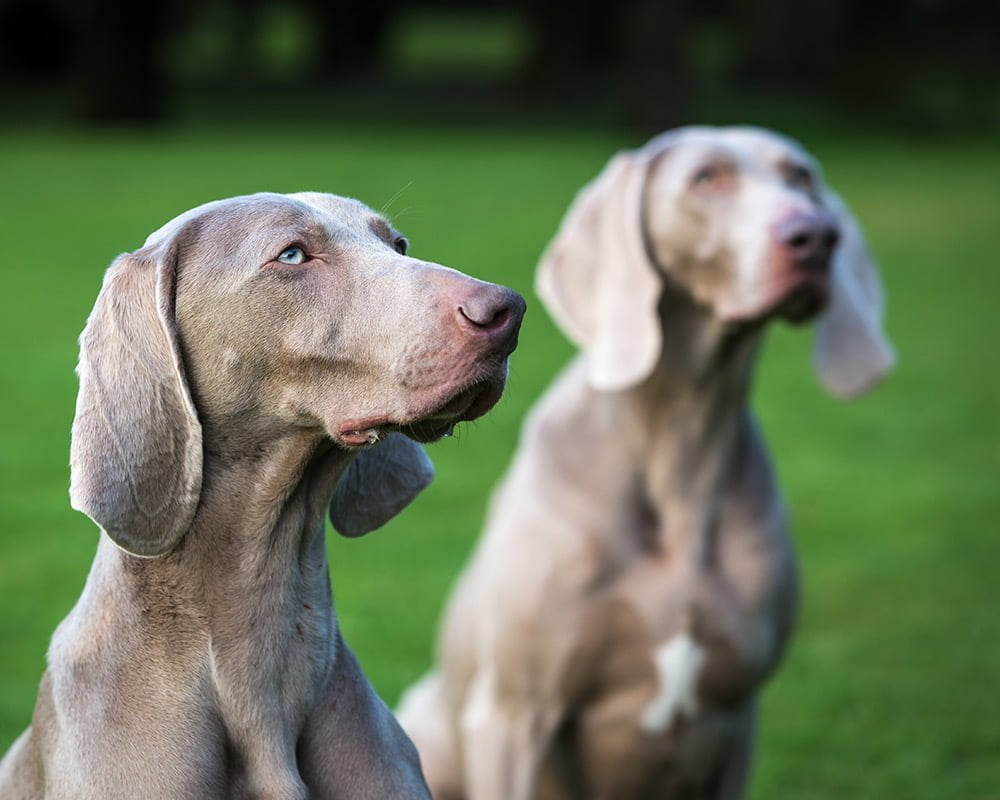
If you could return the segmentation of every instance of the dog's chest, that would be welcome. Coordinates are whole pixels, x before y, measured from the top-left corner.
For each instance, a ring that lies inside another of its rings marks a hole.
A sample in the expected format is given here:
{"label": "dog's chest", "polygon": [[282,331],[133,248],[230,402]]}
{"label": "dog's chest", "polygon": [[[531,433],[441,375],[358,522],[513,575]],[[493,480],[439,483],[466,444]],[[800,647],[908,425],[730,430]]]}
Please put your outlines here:
{"label": "dog's chest", "polygon": [[555,739],[544,770],[543,785],[552,789],[545,797],[593,797],[642,798],[657,796],[701,796],[718,756],[735,734],[738,714],[717,707],[705,698],[701,681],[711,654],[693,637],[681,633],[660,644],[640,612],[632,604],[609,596],[608,602],[590,618],[601,630],[592,632],[587,658],[575,661],[588,675],[571,675],[569,680],[579,692],[573,713]]}
{"label": "dog's chest", "polygon": [[601,644],[588,647],[593,657],[586,664],[587,677],[575,675],[573,681],[585,699],[557,745],[577,765],[587,788],[586,796],[640,797],[702,792],[720,758],[742,733],[750,699],[774,665],[788,629],[770,601],[748,609],[738,601],[735,590],[710,579],[701,587],[689,577],[662,574],[663,564],[653,563],[626,574],[605,592],[587,638]]}
{"label": "dog's chest", "polygon": [[310,715],[314,712],[336,664],[336,630],[327,592],[321,584],[314,593],[293,592],[261,587],[234,595],[254,600],[238,614],[235,608],[213,620],[210,656],[211,679],[216,693],[219,719],[226,748],[226,782],[232,798],[265,796],[297,799],[306,795],[296,765],[296,747]]}

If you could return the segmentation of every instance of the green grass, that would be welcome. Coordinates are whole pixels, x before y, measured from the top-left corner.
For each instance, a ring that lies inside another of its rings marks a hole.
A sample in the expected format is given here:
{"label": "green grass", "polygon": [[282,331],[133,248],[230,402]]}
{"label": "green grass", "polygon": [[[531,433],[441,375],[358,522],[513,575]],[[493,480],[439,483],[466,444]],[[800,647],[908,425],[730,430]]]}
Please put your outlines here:
{"label": "green grass", "polygon": [[[890,330],[902,357],[898,370],[872,397],[844,406],[824,397],[808,372],[808,333],[776,329],[762,359],[756,401],[793,515],[805,578],[804,609],[790,655],[765,694],[754,789],[755,798],[1000,798],[1000,603],[1000,456],[997,303],[1000,293],[996,238],[1000,230],[1000,151],[983,141],[917,142],[818,131],[803,137],[860,216],[882,261],[890,298]],[[320,189],[358,196],[378,208],[398,194],[389,211],[410,238],[416,254],[519,289],[530,297],[534,263],[574,192],[618,147],[636,143],[624,134],[559,130],[435,130],[430,128],[301,126],[289,108],[277,107],[272,122],[249,128],[206,127],[160,133],[0,132],[0,173],[5,181],[0,240],[0,419],[3,425],[0,461],[0,751],[29,721],[49,635],[81,591],[96,542],[94,526],[67,506],[68,446],[75,391],[76,341],[106,265],[169,217],[204,200],[258,190]],[[493,414],[431,449],[439,477],[422,498],[386,529],[358,541],[330,540],[336,606],[345,631],[377,689],[391,702],[428,664],[436,615],[480,528],[486,498],[515,445],[521,417],[571,351],[532,301],[506,397]]]}

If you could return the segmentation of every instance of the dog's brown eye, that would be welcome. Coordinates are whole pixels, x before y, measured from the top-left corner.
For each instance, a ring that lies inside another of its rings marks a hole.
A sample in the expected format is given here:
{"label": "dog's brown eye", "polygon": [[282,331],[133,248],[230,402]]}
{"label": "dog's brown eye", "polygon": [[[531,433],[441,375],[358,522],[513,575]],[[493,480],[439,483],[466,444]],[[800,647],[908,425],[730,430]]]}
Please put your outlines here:
{"label": "dog's brown eye", "polygon": [[408,240],[404,237],[400,236],[393,239],[393,247],[399,254],[406,255],[408,252]]}
{"label": "dog's brown eye", "polygon": [[714,193],[731,191],[735,187],[737,176],[736,168],[731,162],[716,162],[702,165],[691,174],[690,185],[692,189]]}
{"label": "dog's brown eye", "polygon": [[696,170],[691,179],[692,186],[706,186],[715,182],[720,177],[721,171],[716,165],[705,165]]}
{"label": "dog's brown eye", "polygon": [[787,179],[790,185],[810,191],[814,188],[814,178],[810,170],[803,166],[799,165],[790,165],[787,169]]}

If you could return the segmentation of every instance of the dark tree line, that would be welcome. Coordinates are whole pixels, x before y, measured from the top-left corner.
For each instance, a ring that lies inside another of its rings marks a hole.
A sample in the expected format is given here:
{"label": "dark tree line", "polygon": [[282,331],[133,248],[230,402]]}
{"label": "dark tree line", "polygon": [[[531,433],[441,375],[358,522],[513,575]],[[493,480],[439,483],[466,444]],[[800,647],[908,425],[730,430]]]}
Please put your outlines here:
{"label": "dark tree line", "polygon": [[[530,39],[526,57],[512,80],[525,103],[551,103],[601,90],[615,95],[631,122],[653,129],[682,120],[691,98],[708,82],[805,90],[879,106],[900,102],[924,89],[946,87],[953,105],[974,118],[988,103],[996,103],[1000,61],[1000,3],[990,0],[595,0],[465,0],[368,0],[283,0],[307,16],[320,45],[311,81],[332,81],[351,75],[377,74],[384,53],[386,33],[395,15],[412,7],[502,11],[518,15]],[[167,113],[172,87],[166,67],[165,43],[192,23],[197,0],[0,0],[0,69],[6,85],[53,84],[69,88],[76,116],[91,120],[155,120]],[[272,0],[215,0],[228,6],[236,25],[235,41],[251,42],[250,29]],[[714,31],[725,62],[707,74],[696,46],[706,30]],[[253,52],[239,55],[252,64]]]}

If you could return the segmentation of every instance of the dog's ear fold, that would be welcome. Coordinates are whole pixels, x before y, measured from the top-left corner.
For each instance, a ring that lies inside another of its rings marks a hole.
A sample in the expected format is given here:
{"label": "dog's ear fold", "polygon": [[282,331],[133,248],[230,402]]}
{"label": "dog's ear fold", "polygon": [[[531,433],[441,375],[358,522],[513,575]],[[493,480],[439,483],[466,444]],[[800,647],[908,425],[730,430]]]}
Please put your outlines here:
{"label": "dog's ear fold", "polygon": [[384,525],[415,499],[418,494],[430,484],[434,476],[433,464],[421,445],[399,433],[391,433],[377,445],[361,452],[352,460],[337,483],[330,506],[329,516],[335,530],[344,536],[355,537],[363,535]]}
{"label": "dog's ear fold", "polygon": [[174,315],[177,251],[172,242],[119,257],[106,272],[103,286],[80,339],[79,390],[72,431],[70,496],[72,507],[88,515],[122,549],[134,555],[146,557],[161,555],[174,547],[188,529],[200,498],[202,475],[202,432],[187,384],[177,340]]}
{"label": "dog's ear fold", "polygon": [[826,191],[825,198],[827,205],[838,219],[842,237],[833,255],[830,305],[817,323],[813,358],[814,368],[821,383],[831,395],[845,398],[855,396],[869,390],[895,364],[895,354],[883,327],[884,298],[877,268],[868,250],[859,224],[841,199],[834,192]]}
{"label": "dog's ear fold", "polygon": [[658,306],[663,287],[662,278],[647,255],[642,222],[643,193],[651,159],[645,151],[620,153],[612,159],[599,176],[579,192],[540,263],[536,277],[536,292],[567,337],[584,350],[588,380],[599,390],[620,390],[637,384],[648,376],[660,355],[662,337]]}

